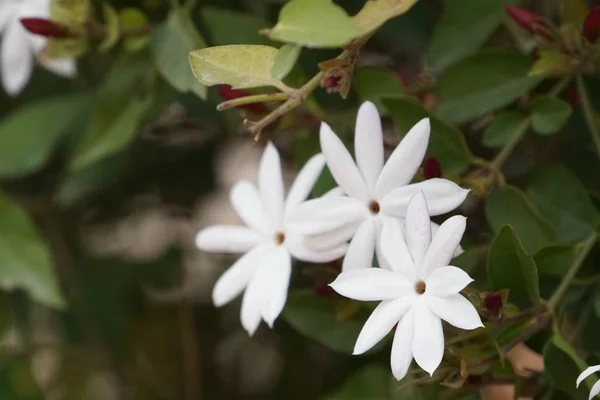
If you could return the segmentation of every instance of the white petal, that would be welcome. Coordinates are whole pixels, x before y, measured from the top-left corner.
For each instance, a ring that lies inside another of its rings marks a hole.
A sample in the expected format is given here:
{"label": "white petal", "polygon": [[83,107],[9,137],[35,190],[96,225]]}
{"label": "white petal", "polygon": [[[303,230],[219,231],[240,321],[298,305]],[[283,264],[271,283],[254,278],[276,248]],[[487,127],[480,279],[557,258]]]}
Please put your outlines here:
{"label": "white petal", "polygon": [[455,295],[465,288],[469,284],[474,281],[466,272],[459,268],[452,266],[446,266],[444,267],[439,267],[433,270],[426,280],[426,289],[428,293],[438,297],[443,297]]}
{"label": "white petal", "polygon": [[412,345],[414,334],[414,314],[412,310],[406,313],[399,322],[395,333],[391,351],[391,368],[394,376],[398,381],[404,378],[409,368],[413,358]]}
{"label": "white petal", "polygon": [[27,37],[27,33],[18,20],[12,20],[7,23],[0,47],[0,71],[2,75],[2,80],[3,86],[8,94],[13,96],[19,94],[23,89],[27,83],[31,75],[33,68],[33,56],[28,45]]}
{"label": "white petal", "polygon": [[427,202],[422,192],[419,192],[412,197],[408,204],[405,222],[405,235],[407,245],[418,273],[422,264],[428,249],[431,243],[431,228],[430,219]]}
{"label": "white petal", "polygon": [[338,186],[331,189],[322,195],[321,197],[332,196],[340,196],[345,195],[345,194],[342,188]]}
{"label": "white petal", "polygon": [[220,225],[206,228],[200,231],[196,237],[196,245],[200,250],[219,253],[243,253],[258,245],[261,241],[261,236],[255,232],[245,227],[228,225]]}
{"label": "white petal", "polygon": [[364,203],[354,198],[345,196],[331,196],[329,197],[310,200],[296,207],[286,220],[286,230],[291,230],[300,233],[308,235],[320,234],[336,230],[348,225],[356,223],[368,216],[369,211]]}
{"label": "white petal", "polygon": [[353,223],[347,224],[339,228],[332,231],[321,234],[313,235],[307,235],[304,240],[307,247],[316,250],[325,250],[345,244],[350,241],[361,224],[361,220]]}
{"label": "white petal", "polygon": [[77,69],[75,60],[71,58],[60,58],[58,59],[45,59],[40,61],[41,65],[52,72],[60,76],[66,77],[70,78],[75,76],[77,72]]}
{"label": "white petal", "polygon": [[[265,288],[261,279],[257,279],[258,269],[251,279],[244,293],[241,309],[241,319],[242,325],[251,337],[256,332],[261,320],[261,314],[262,300],[264,293],[268,288]],[[263,267],[260,264],[258,268]]]}
{"label": "white petal", "polygon": [[417,275],[417,270],[415,266],[411,255],[406,243],[399,221],[390,218],[385,220],[382,229],[380,243],[380,249],[384,259],[389,267],[407,277],[407,279],[414,281]]}
{"label": "white petal", "polygon": [[437,267],[449,265],[451,260],[456,256],[463,235],[466,227],[466,217],[462,216],[453,216],[444,222],[441,226],[434,230],[433,223],[432,228],[433,238],[420,270],[423,278],[427,277],[431,271]]}
{"label": "white petal", "polygon": [[388,194],[392,189],[402,186],[407,185],[412,179],[422,163],[429,142],[430,126],[429,119],[426,118],[418,122],[405,136],[393,152],[387,161],[378,179],[376,186],[376,192],[377,198],[381,198]]}
{"label": "white petal", "polygon": [[321,148],[326,159],[327,165],[333,177],[340,187],[350,196],[363,201],[369,200],[369,194],[364,181],[359,171],[350,154],[342,142],[326,123],[321,123],[320,138]]}
{"label": "white petal", "polygon": [[357,339],[354,349],[353,354],[358,355],[367,351],[384,338],[400,320],[410,308],[413,300],[413,296],[406,296],[396,300],[382,301],[375,309],[365,323]]}
{"label": "white petal", "polygon": [[348,271],[352,270],[372,267],[375,246],[376,238],[376,227],[374,221],[367,219],[358,228],[348,247],[346,255],[343,260],[342,271]]}
{"label": "white petal", "polygon": [[600,393],[600,381],[597,381],[592,387],[588,400],[590,400]]}
{"label": "white petal", "polygon": [[291,259],[289,253],[283,246],[280,246],[267,257],[262,260],[263,264],[258,272],[257,278],[262,280],[261,284],[265,290],[263,294],[261,309],[261,313],[266,323],[272,328],[275,321],[280,314],[284,307],[287,299],[289,285],[291,273]]}
{"label": "white petal", "polygon": [[355,147],[356,163],[370,192],[373,193],[378,177],[382,170],[384,162],[383,135],[382,134],[381,120],[376,106],[370,102],[364,102],[359,109],[356,122],[355,133]]}
{"label": "white petal", "polygon": [[593,366],[589,367],[582,372],[578,377],[576,383],[576,387],[580,387],[579,386],[583,380],[584,380],[591,375],[599,371],[600,371],[600,365],[595,365],[597,366]]}
{"label": "white petal", "polygon": [[419,366],[431,375],[433,374],[441,362],[444,351],[444,337],[442,327],[441,319],[430,310],[425,300],[424,296],[420,296],[418,301],[415,301],[413,308],[414,316],[415,320],[414,335],[412,346],[413,355]]}
{"label": "white petal", "polygon": [[345,243],[341,243],[336,246],[325,248],[314,248],[310,246],[306,240],[304,240],[302,236],[286,233],[285,246],[292,255],[295,258],[302,261],[317,263],[322,263],[336,260],[344,256],[347,250],[348,245]]}
{"label": "white petal", "polygon": [[5,1],[0,1],[0,34],[11,17],[14,11],[14,3],[10,1],[6,1],[4,0]]}
{"label": "white petal", "polygon": [[240,294],[245,289],[257,268],[261,265],[260,261],[264,256],[264,247],[258,246],[244,255],[231,266],[216,282],[212,293],[213,303],[218,307],[228,303]]}
{"label": "white petal", "polygon": [[460,294],[456,294],[451,296],[446,297],[428,296],[430,295],[422,296],[426,299],[430,309],[435,315],[452,325],[460,329],[471,330],[483,326],[480,317],[472,303],[470,302]]}
{"label": "white petal", "polygon": [[404,217],[409,200],[414,194],[423,191],[429,207],[429,214],[433,216],[443,214],[453,210],[463,203],[469,191],[448,180],[439,178],[435,178],[421,182],[397,188],[391,191],[380,203],[382,211],[388,214],[398,217]]}
{"label": "white petal", "polygon": [[283,181],[279,153],[273,144],[269,142],[265,149],[260,163],[258,175],[258,185],[263,206],[266,213],[269,217],[272,229],[280,229],[283,221],[284,195]]}
{"label": "white petal", "polygon": [[338,293],[348,298],[363,301],[370,301],[393,300],[408,295],[414,294],[414,288],[412,283],[404,278],[401,274],[378,268],[366,268],[342,272],[330,286]]}
{"label": "white petal", "polygon": [[234,209],[242,220],[251,228],[257,231],[265,233],[273,233],[273,229],[268,222],[259,193],[255,185],[247,181],[238,181],[233,187],[230,194],[230,200]]}
{"label": "white petal", "polygon": [[309,159],[299,172],[287,196],[285,203],[285,216],[288,216],[294,208],[307,199],[311,192],[315,183],[319,177],[325,164],[325,157],[321,154],[317,154]]}

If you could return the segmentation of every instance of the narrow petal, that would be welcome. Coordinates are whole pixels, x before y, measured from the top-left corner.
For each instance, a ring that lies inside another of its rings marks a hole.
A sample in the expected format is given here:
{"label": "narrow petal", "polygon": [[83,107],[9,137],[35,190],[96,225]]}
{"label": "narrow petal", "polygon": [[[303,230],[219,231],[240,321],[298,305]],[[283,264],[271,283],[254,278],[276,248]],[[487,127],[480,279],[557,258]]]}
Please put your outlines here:
{"label": "narrow petal", "polygon": [[355,198],[344,196],[331,196],[324,198],[320,198],[307,201],[296,207],[286,220],[286,230],[290,230],[307,235],[321,234],[326,232],[330,232],[351,224],[357,223],[367,217],[369,212],[365,204]]}
{"label": "narrow petal", "polygon": [[224,273],[220,277],[215,284],[212,294],[213,302],[217,308],[228,303],[239,295],[245,289],[257,268],[260,266],[260,262],[266,252],[263,246],[257,246],[244,255],[239,259]]}
{"label": "narrow petal", "polygon": [[307,247],[316,250],[325,250],[345,244],[352,238],[361,224],[361,221],[357,221],[349,224],[344,225],[341,227],[332,231],[321,234],[306,236],[304,241]]}
{"label": "narrow petal", "polygon": [[282,245],[275,250],[269,256],[263,259],[263,264],[259,270],[257,278],[262,280],[261,284],[264,289],[262,300],[261,313],[264,320],[272,328],[275,321],[280,314],[284,307],[287,299],[289,285],[291,273],[291,259],[289,253]]}
{"label": "narrow petal", "polygon": [[422,163],[429,142],[430,126],[429,119],[425,118],[418,122],[405,136],[390,156],[382,170],[377,182],[375,190],[377,198],[382,198],[388,194],[391,190],[408,184],[412,179]]}
{"label": "narrow petal", "polygon": [[582,372],[578,377],[576,383],[576,387],[578,388],[582,381],[584,380],[591,375],[599,371],[600,371],[600,365],[595,365],[597,366],[593,366],[589,367]]}
{"label": "narrow petal", "polygon": [[420,269],[431,242],[431,229],[430,218],[428,210],[428,205],[422,192],[419,192],[413,196],[409,202],[407,209],[407,213],[405,223],[405,232],[406,242],[414,263],[420,276]]}
{"label": "narrow petal", "polygon": [[64,77],[70,78],[75,76],[77,72],[77,68],[75,60],[71,58],[61,58],[57,59],[45,59],[40,61],[41,65],[57,75]]}
{"label": "narrow petal", "polygon": [[426,280],[426,284],[427,292],[437,297],[443,297],[452,296],[457,294],[473,281],[473,280],[466,272],[459,268],[452,266],[446,266],[444,267],[439,267],[433,270]]}
{"label": "narrow petal", "polygon": [[260,196],[256,186],[248,181],[238,181],[233,187],[230,194],[230,200],[234,209],[242,220],[245,223],[251,228],[257,231],[265,233],[272,233],[273,231],[268,222]]}
{"label": "narrow petal", "polygon": [[434,216],[449,212],[457,208],[465,199],[469,191],[448,180],[439,178],[435,178],[421,182],[397,188],[389,192],[381,202],[382,211],[388,214],[398,217],[405,217],[407,206],[410,199],[413,195],[421,191],[423,192],[428,203],[430,215]]}
{"label": "narrow petal", "polygon": [[341,196],[345,195],[345,194],[342,188],[338,186],[337,186],[323,194],[321,197],[332,196]]}
{"label": "narrow petal", "polygon": [[376,227],[374,221],[367,219],[360,225],[349,244],[348,249],[343,261],[342,271],[348,271],[352,270],[372,267],[376,238]]}
{"label": "narrow petal", "polygon": [[404,278],[401,274],[378,268],[366,268],[342,272],[330,286],[340,294],[348,298],[363,301],[371,301],[394,300],[404,296],[413,294],[414,292],[412,283]]}
{"label": "narrow petal", "polygon": [[407,296],[394,300],[382,301],[375,309],[365,323],[357,339],[354,349],[353,354],[358,355],[367,351],[384,338],[400,320],[410,308],[413,300],[413,296]]}
{"label": "narrow petal", "polygon": [[460,242],[464,233],[466,226],[466,217],[457,215],[450,218],[446,221],[434,231],[434,227],[432,223],[432,232],[433,238],[420,270],[423,278],[425,278],[437,267],[449,265],[451,260],[456,256],[460,246]]}
{"label": "narrow petal", "polygon": [[596,396],[600,393],[600,381],[597,381],[592,387],[588,400],[590,400]]}
{"label": "narrow petal", "polygon": [[[255,332],[260,324],[261,318],[262,297],[266,288],[261,284],[263,283],[261,279],[256,279],[258,274],[258,268],[254,274],[254,275],[250,280],[243,296],[241,309],[241,319],[242,325],[251,337]],[[263,267],[260,264],[257,268]]]}
{"label": "narrow petal", "polygon": [[347,250],[348,245],[344,242],[337,245],[326,248],[314,248],[310,246],[306,240],[304,240],[302,236],[286,233],[285,246],[293,257],[299,260],[308,262],[321,263],[332,261],[343,257]]}
{"label": "narrow petal", "polygon": [[339,186],[350,196],[363,201],[369,200],[369,194],[364,181],[359,171],[350,154],[342,142],[326,123],[321,123],[320,140],[322,152],[325,156],[328,168]]}
{"label": "narrow petal", "polygon": [[33,68],[33,56],[28,45],[27,37],[27,33],[18,20],[11,20],[6,25],[2,40],[0,46],[0,71],[2,75],[2,83],[4,88],[9,95],[14,96],[20,93],[27,83],[31,75]]}
{"label": "narrow petal", "polygon": [[258,174],[258,185],[263,205],[266,213],[269,217],[271,227],[276,230],[281,228],[284,205],[284,192],[280,158],[277,150],[273,144],[269,142],[264,151],[260,164]]}
{"label": "narrow petal", "polygon": [[285,216],[287,217],[295,207],[307,199],[313,188],[315,183],[319,177],[325,164],[325,157],[321,154],[317,154],[309,159],[299,172],[287,196],[285,203]]}
{"label": "narrow petal", "polygon": [[394,376],[398,381],[404,378],[409,368],[413,358],[412,343],[414,339],[414,314],[412,310],[409,310],[401,319],[397,326],[392,345],[391,354],[391,368]]}
{"label": "narrow petal", "polygon": [[411,255],[402,232],[401,226],[399,221],[390,218],[385,220],[383,226],[381,234],[380,245],[381,252],[388,266],[394,270],[402,274],[409,280],[414,281],[417,275],[417,270],[415,266]]}
{"label": "narrow petal", "polygon": [[472,303],[460,294],[456,294],[454,295],[445,297],[429,296],[422,296],[426,299],[430,309],[435,315],[452,325],[460,329],[469,330],[475,329],[483,326],[480,317]]}
{"label": "narrow petal", "polygon": [[212,226],[204,229],[199,232],[196,237],[196,245],[200,250],[219,253],[243,253],[258,245],[261,241],[261,236],[254,231],[242,226],[218,225],[220,226]]}
{"label": "narrow petal", "polygon": [[423,296],[420,296],[418,301],[414,303],[413,309],[415,321],[414,334],[412,345],[413,356],[420,367],[432,376],[442,360],[444,351],[444,338],[441,319],[431,311]]}
{"label": "narrow petal", "polygon": [[370,192],[374,194],[374,190],[378,177],[383,169],[384,160],[383,137],[380,116],[376,107],[372,102],[364,102],[359,109],[356,122],[355,133],[355,147],[356,163]]}
{"label": "narrow petal", "polygon": [[0,34],[11,17],[14,11],[14,3],[9,1],[0,1]]}

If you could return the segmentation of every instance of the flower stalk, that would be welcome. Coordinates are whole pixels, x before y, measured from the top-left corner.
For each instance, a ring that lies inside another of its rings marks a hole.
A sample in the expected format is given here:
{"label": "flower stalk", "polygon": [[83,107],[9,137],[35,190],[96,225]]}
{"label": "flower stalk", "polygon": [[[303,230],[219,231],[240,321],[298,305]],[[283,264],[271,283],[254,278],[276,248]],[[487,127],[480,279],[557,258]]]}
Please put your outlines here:
{"label": "flower stalk", "polygon": [[576,79],[576,83],[582,107],[582,110],[591,135],[592,140],[594,143],[598,157],[600,158],[600,130],[597,123],[596,118],[596,114],[590,99],[586,84],[585,83],[582,74],[579,74]]}

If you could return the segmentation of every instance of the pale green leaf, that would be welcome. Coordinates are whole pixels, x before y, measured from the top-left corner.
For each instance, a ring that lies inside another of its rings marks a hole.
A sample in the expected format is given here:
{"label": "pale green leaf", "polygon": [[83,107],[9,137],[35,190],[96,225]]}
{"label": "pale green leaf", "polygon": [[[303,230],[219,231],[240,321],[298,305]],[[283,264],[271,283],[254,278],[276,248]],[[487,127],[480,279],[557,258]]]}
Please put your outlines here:
{"label": "pale green leaf", "polygon": [[372,32],[377,29],[390,19],[403,14],[407,12],[419,0],[368,0],[365,5],[358,14],[353,17],[355,22],[359,28],[359,36],[362,36]]}
{"label": "pale green leaf", "polygon": [[573,62],[570,56],[561,52],[547,51],[540,51],[538,59],[534,63],[529,70],[528,75],[534,77],[546,75],[559,75],[565,73],[573,68]]}
{"label": "pale green leaf", "polygon": [[302,47],[290,44],[284,44],[278,51],[273,62],[271,73],[272,76],[277,79],[284,79],[289,73],[292,69],[296,63],[300,55]]}
{"label": "pale green leaf", "polygon": [[102,41],[99,46],[99,51],[107,51],[111,49],[117,42],[120,36],[120,28],[119,15],[115,9],[111,6],[109,4],[103,3],[103,8],[104,24],[106,29],[106,33],[105,37]]}
{"label": "pale green leaf", "polygon": [[89,0],[50,0],[50,19],[53,21],[71,26],[86,22],[89,17],[91,5]]}
{"label": "pale green leaf", "polygon": [[[119,23],[122,29],[127,30],[140,30],[146,27],[149,23],[145,14],[137,8],[130,7],[122,10],[119,15]],[[140,35],[133,35],[125,37],[123,41],[123,45],[126,50],[132,52],[136,52],[146,48],[150,43],[153,37],[149,34],[144,34]]]}

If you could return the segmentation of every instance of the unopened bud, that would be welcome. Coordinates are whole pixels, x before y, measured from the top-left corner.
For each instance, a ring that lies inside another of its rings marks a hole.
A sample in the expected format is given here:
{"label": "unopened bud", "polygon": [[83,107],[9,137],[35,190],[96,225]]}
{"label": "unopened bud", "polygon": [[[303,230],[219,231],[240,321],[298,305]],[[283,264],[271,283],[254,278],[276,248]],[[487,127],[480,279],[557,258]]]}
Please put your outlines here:
{"label": "unopened bud", "polygon": [[327,89],[336,88],[340,85],[341,76],[332,75],[328,75],[323,81],[322,86]]}
{"label": "unopened bud", "polygon": [[424,179],[440,178],[442,176],[442,172],[441,167],[439,163],[435,157],[430,156],[425,159],[423,166],[423,173]]}
{"label": "unopened bud", "polygon": [[75,37],[75,34],[67,27],[46,19],[40,18],[22,18],[20,21],[24,28],[31,33],[45,37],[57,39],[61,39]]}
{"label": "unopened bud", "polygon": [[499,293],[493,292],[492,293],[488,293],[484,300],[484,304],[485,308],[491,311],[496,311],[500,309],[503,305],[503,302],[502,297]]}
{"label": "unopened bud", "polygon": [[[245,92],[240,90],[234,89],[227,85],[222,85],[218,87],[218,91],[221,97],[225,100],[231,100],[235,99],[249,96],[249,94]],[[246,110],[255,114],[265,114],[269,112],[268,108],[264,104],[260,103],[251,103],[237,106],[236,108]]]}
{"label": "unopened bud", "polygon": [[540,35],[546,39],[550,39],[551,37],[548,26],[544,20],[534,13],[526,9],[516,6],[504,6],[506,11],[512,20],[531,33]]}
{"label": "unopened bud", "polygon": [[508,300],[509,290],[507,289],[503,289],[495,292],[485,292],[481,294],[481,312],[483,316],[489,319],[494,320],[501,318]]}
{"label": "unopened bud", "polygon": [[583,36],[587,38],[591,42],[595,41],[598,37],[600,33],[600,6],[599,6],[592,9],[588,14],[584,21],[583,26],[582,32]]}

